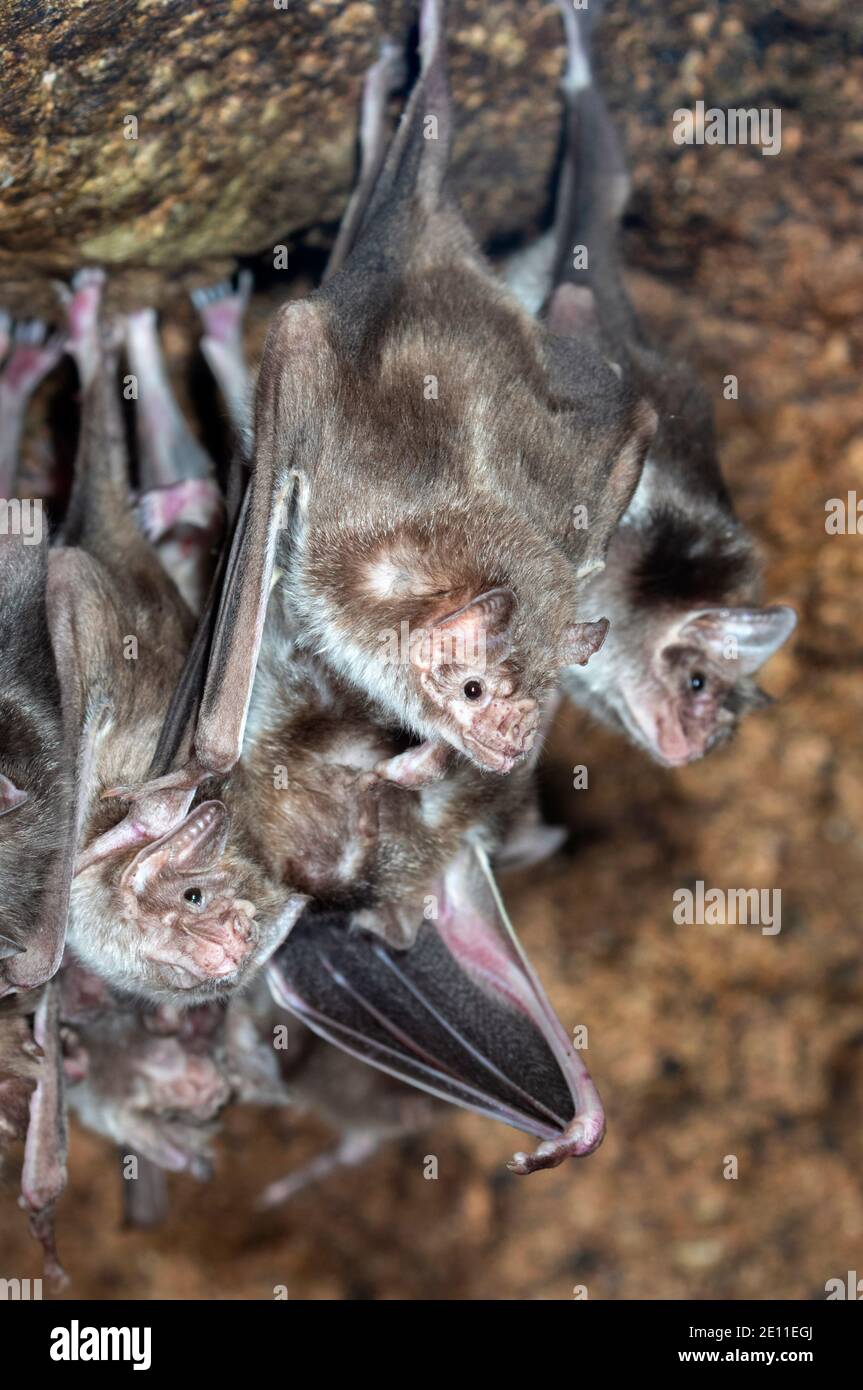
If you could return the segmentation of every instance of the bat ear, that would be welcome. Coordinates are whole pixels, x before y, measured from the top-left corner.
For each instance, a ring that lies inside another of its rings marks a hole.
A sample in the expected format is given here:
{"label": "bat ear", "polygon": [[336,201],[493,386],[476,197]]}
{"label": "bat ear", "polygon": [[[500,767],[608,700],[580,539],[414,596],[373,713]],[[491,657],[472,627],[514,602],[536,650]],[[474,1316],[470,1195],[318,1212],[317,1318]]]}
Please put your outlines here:
{"label": "bat ear", "polygon": [[796,627],[797,617],[793,609],[785,604],[755,609],[742,607],[705,610],[693,616],[680,631],[681,640],[699,640],[720,658],[739,661],[741,674],[753,675],[789,637]]}
{"label": "bat ear", "polygon": [[28,800],[28,793],[20,789],[6,776],[0,773],[0,817],[13,811]]}
{"label": "bat ear", "polygon": [[481,669],[489,658],[499,661],[505,659],[511,647],[511,627],[517,604],[515,593],[510,588],[496,588],[479,595],[457,610],[436,622],[432,628],[424,630],[423,641],[411,644],[412,660],[422,671],[445,665],[456,665]]}
{"label": "bat ear", "polygon": [[602,567],[610,541],[637,488],[658,422],[657,414],[646,398],[638,398],[629,406],[622,441],[606,472],[595,477],[586,507],[587,523],[583,533],[584,547],[577,570],[577,577],[581,578]]}
{"label": "bat ear", "polygon": [[140,850],[121,875],[121,888],[128,889],[140,897],[165,870],[185,874],[205,871],[217,861],[224,851],[227,841],[230,821],[227,810],[220,801],[205,802],[190,812],[180,826],[160,839]]}
{"label": "bat ear", "polygon": [[608,619],[603,618],[596,621],[581,622],[572,624],[566,630],[562,652],[561,666],[586,665],[589,660],[603,645],[610,625]]}

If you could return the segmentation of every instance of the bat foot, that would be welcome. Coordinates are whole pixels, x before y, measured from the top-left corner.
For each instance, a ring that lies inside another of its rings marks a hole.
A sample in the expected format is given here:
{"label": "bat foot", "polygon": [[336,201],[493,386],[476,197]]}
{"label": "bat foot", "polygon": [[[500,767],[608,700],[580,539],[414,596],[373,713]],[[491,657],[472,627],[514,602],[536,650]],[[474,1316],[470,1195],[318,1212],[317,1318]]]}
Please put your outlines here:
{"label": "bat foot", "polygon": [[39,384],[61,359],[65,348],[65,336],[61,333],[52,333],[41,320],[30,320],[16,323],[12,332],[12,348],[3,372],[2,381],[4,395],[26,401]]}
{"label": "bat foot", "polygon": [[543,1141],[533,1153],[517,1152],[506,1166],[509,1170],[519,1175],[528,1175],[534,1172],[557,1167],[570,1158],[584,1157],[591,1153],[600,1145],[605,1134],[605,1119],[601,1108],[576,1116],[559,1139]]}
{"label": "bat foot", "polygon": [[199,314],[206,336],[222,344],[233,343],[240,337],[242,320],[252,291],[254,277],[249,269],[242,269],[234,280],[229,279],[193,290],[190,297]]}

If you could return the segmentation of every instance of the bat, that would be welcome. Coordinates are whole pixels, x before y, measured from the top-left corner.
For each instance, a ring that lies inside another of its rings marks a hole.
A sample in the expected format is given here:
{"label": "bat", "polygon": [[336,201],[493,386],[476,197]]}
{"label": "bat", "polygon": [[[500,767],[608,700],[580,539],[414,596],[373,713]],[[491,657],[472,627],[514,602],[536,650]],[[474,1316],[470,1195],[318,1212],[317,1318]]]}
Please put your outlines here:
{"label": "bat", "polygon": [[[526,305],[541,306],[550,327],[598,345],[658,410],[659,424],[638,486],[611,542],[605,568],[588,579],[585,592],[611,622],[607,640],[588,668],[569,668],[563,686],[576,702],[623,732],[661,764],[676,766],[693,761],[731,738],[743,714],[768,702],[753,678],[762,665],[789,637],[797,622],[790,606],[760,606],[760,573],[752,539],[736,517],[720,471],[710,400],[689,369],[650,345],[641,330],[623,280],[618,243],[621,217],[630,190],[625,162],[601,94],[592,78],[589,56],[590,15],[560,1],[567,41],[565,152],[552,234],[509,267],[508,278]],[[587,269],[576,268],[573,250],[587,247]]]}
{"label": "bat", "polygon": [[201,318],[203,332],[200,344],[202,352],[217,382],[228,409],[228,415],[235,437],[245,444],[251,431],[253,384],[243,349],[242,324],[253,284],[251,271],[241,270],[235,286],[230,280],[192,291],[191,299]]}
{"label": "bat", "polygon": [[15,484],[18,472],[20,444],[28,403],[39,384],[59,362],[63,354],[62,335],[49,333],[44,324],[36,320],[16,323],[13,328],[5,311],[0,317],[0,363],[11,348],[0,377],[0,499],[9,499],[15,495]]}
{"label": "bat", "polygon": [[23,503],[18,518],[29,516],[28,525],[0,531],[0,882],[0,997],[37,988],[54,974],[62,957],[74,853],[74,742],[63,705],[46,609],[48,538],[40,503]]}
{"label": "bat", "polygon": [[155,310],[146,308],[126,316],[126,351],[137,389],[136,430],[138,443],[140,492],[136,512],[139,525],[157,551],[160,561],[195,615],[201,612],[216,568],[225,520],[224,505],[209,456],[192,434],[173,395],[160,347]]}
{"label": "bat", "polygon": [[221,1063],[220,1049],[211,1036],[197,1036],[179,1022],[171,1032],[158,1030],[151,1013],[119,1001],[75,1025],[79,1045],[86,1062],[79,1080],[68,1087],[69,1105],[86,1127],[113,1140],[125,1156],[141,1155],[160,1170],[188,1172],[202,1180],[211,1175],[211,1143],[217,1130],[217,1120],[232,1092]]}
{"label": "bat", "polygon": [[[424,759],[423,749],[411,748],[403,730],[376,719],[368,700],[297,642],[291,614],[277,592],[268,612],[242,754],[224,795],[236,837],[271,879],[293,887],[326,908],[374,914],[376,923],[386,920],[388,938],[402,944],[413,939],[429,886],[471,834],[492,854],[533,797],[534,754],[519,765],[508,778],[490,778],[465,759],[433,783],[420,776],[413,785],[404,774],[414,758]],[[395,757],[402,761],[401,785],[378,773]]]}
{"label": "bat", "polygon": [[[358,229],[343,264],[315,296],[284,307],[271,328],[257,386],[254,465],[231,549],[196,732],[194,759],[147,790],[172,790],[231,768],[239,756],[273,576],[279,573],[301,642],[429,749],[381,771],[390,778],[439,777],[446,757],[453,748],[487,771],[507,773],[530,752],[540,723],[540,702],[552,694],[563,666],[588,659],[604,639],[606,622],[581,615],[579,576],[596,564],[636,482],[654,423],[650,409],[623,385],[601,355],[536,324],[501,288],[480,255],[444,186],[451,119],[444,72],[441,10],[429,0],[422,9],[421,74],[400,129],[371,191],[360,190]],[[539,469],[557,477],[565,504],[553,535],[534,507],[531,477]],[[571,506],[579,500],[592,519],[586,532],[569,526]]]}
{"label": "bat", "polygon": [[260,869],[233,848],[226,805],[215,796],[192,805],[193,793],[169,793],[136,806],[134,814],[118,820],[120,802],[115,790],[122,776],[144,779],[156,750],[173,685],[181,674],[195,621],[134,522],[128,503],[127,459],[116,384],[116,345],[106,345],[98,330],[98,295],[86,313],[74,290],[69,345],[82,359],[83,402],[81,436],[71,509],[77,520],[77,534],[65,533],[66,545],[51,552],[47,587],[48,615],[66,706],[75,710],[81,740],[93,753],[79,783],[82,813],[69,925],[69,944],[75,956],[115,987],[139,997],[193,1004],[233,987],[268,956],[303,908],[305,898],[269,884]]}

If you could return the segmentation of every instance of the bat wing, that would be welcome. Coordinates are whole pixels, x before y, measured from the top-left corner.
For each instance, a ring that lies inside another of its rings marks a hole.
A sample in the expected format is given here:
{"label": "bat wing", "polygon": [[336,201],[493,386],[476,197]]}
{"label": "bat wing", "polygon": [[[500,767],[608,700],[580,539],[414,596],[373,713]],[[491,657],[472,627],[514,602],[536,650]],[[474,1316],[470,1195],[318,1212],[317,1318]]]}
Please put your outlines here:
{"label": "bat wing", "polygon": [[423,921],[410,948],[394,949],[373,932],[357,930],[342,916],[305,916],[269,969],[269,984],[276,1000],[318,1034],[349,1053],[433,1095],[524,1130],[542,1141],[533,1155],[517,1154],[509,1166],[522,1174],[591,1152],[604,1136],[604,1117],[597,1092],[512,930],[484,852],[469,845],[450,865],[438,890],[436,919]]}

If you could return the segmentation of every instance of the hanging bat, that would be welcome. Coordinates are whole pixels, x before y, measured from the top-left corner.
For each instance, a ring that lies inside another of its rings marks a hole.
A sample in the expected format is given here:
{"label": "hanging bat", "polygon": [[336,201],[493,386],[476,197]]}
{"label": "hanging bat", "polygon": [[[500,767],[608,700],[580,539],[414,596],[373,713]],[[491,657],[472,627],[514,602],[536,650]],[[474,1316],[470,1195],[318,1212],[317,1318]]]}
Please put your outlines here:
{"label": "hanging bat", "polygon": [[68,1090],[69,1104],[85,1127],[112,1139],[126,1156],[139,1154],[162,1170],[187,1171],[201,1180],[211,1175],[210,1154],[219,1116],[229,1098],[231,1089],[221,1061],[221,1048],[216,1033],[186,1026],[184,1021],[201,1011],[189,1010],[167,1028],[152,1013],[116,996],[107,1007],[78,1018],[74,1028],[83,1063]]}
{"label": "hanging bat", "polygon": [[6,350],[11,349],[0,376],[0,499],[9,499],[15,496],[21,438],[28,404],[37,387],[63,356],[63,340],[60,334],[50,334],[42,323],[35,320],[18,323],[11,327],[9,317],[4,312],[0,319],[0,363],[6,355]]}
{"label": "hanging bat", "polygon": [[[79,783],[83,811],[68,936],[74,955],[114,986],[139,997],[174,1000],[189,1005],[228,989],[261,964],[303,908],[304,898],[270,886],[262,872],[233,848],[226,805],[215,797],[192,804],[194,794],[173,792],[139,818],[119,819],[119,800],[111,793],[122,778],[147,776],[163,727],[170,694],[183,668],[194,626],[191,614],[134,523],[128,503],[127,459],[116,385],[116,347],[106,346],[74,297],[70,317],[71,349],[84,357],[81,374],[85,387],[76,481],[70,508],[78,531],[65,533],[66,545],[51,553],[48,580],[48,615],[66,707],[75,710],[81,739],[93,752]],[[89,311],[98,317],[98,296]]]}
{"label": "hanging bat", "polygon": [[[529,753],[539,726],[541,702],[553,692],[562,666],[589,658],[605,636],[606,622],[583,617],[578,576],[600,562],[609,536],[636,483],[653,424],[651,411],[622,385],[600,354],[553,335],[525,315],[491,275],[444,189],[451,115],[444,71],[441,9],[427,0],[422,9],[422,71],[404,119],[372,191],[359,199],[365,211],[345,262],[320,292],[283,308],[270,332],[257,387],[254,467],[231,549],[190,765],[139,790],[138,801],[231,768],[239,757],[271,585],[277,564],[302,643],[376,703],[381,713],[430,746],[425,765],[412,751],[407,775],[440,777],[443,755],[455,748],[483,769],[504,774]],[[556,477],[566,504],[552,532],[534,504],[532,478],[539,469]],[[568,525],[575,501],[587,506],[591,524],[585,532]],[[405,767],[393,760],[381,773],[398,781]]]}
{"label": "hanging bat", "polygon": [[136,513],[140,527],[155,548],[161,562],[194,614],[201,613],[216,566],[224,527],[224,504],[209,456],[192,434],[174,397],[161,352],[155,310],[147,308],[131,313],[126,320],[126,346],[130,368],[137,386],[136,429],[138,443],[140,492]]}
{"label": "hanging bat", "polygon": [[46,608],[48,535],[38,501],[29,515],[43,530],[0,530],[0,883],[0,996],[36,988],[54,975],[62,955],[74,854],[74,750],[77,746],[63,709]]}
{"label": "hanging bat", "polygon": [[[425,761],[422,747],[411,747],[405,732],[378,720],[368,700],[297,642],[292,618],[279,592],[269,607],[242,754],[224,794],[236,838],[273,881],[292,886],[326,908],[374,913],[376,922],[387,921],[389,938],[401,943],[412,939],[428,887],[458,850],[466,835],[473,835],[493,854],[533,797],[533,754],[505,778],[491,778],[464,759],[443,779],[429,783],[422,775],[412,785],[407,774],[414,760]],[[401,785],[379,775],[379,769],[398,757],[402,768]]]}
{"label": "hanging bat", "polygon": [[[673,767],[698,758],[730,738],[743,714],[767,701],[753,679],[764,662],[789,638],[797,619],[789,606],[760,607],[760,573],[752,539],[736,517],[720,471],[710,402],[688,367],[667,357],[646,341],[625,288],[618,249],[620,220],[630,190],[625,162],[601,94],[592,79],[588,38],[597,7],[585,13],[560,0],[567,40],[565,153],[552,235],[509,266],[509,282],[531,308],[543,303],[550,328],[598,345],[659,411],[659,424],[640,482],[609,547],[606,568],[586,581],[589,600],[612,620],[608,639],[588,668],[567,670],[564,685],[575,701],[626,734],[659,762]],[[578,247],[587,248],[587,269],[575,268]]]}
{"label": "hanging bat", "polygon": [[218,384],[227,406],[229,420],[236,439],[245,443],[251,431],[253,386],[243,347],[242,324],[254,280],[250,271],[241,270],[235,285],[229,280],[192,291],[191,299],[200,316],[203,332],[200,344],[203,354]]}

